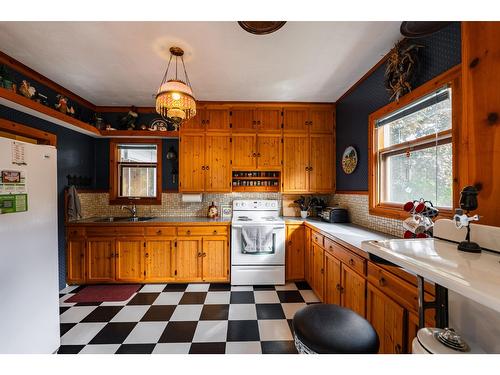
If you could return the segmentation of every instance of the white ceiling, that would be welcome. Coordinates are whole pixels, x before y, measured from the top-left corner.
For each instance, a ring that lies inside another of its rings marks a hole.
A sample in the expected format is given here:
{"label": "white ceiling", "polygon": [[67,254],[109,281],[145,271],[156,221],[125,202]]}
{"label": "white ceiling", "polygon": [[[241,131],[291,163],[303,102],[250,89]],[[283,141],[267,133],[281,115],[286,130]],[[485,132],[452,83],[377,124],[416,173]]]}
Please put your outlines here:
{"label": "white ceiling", "polygon": [[388,52],[395,42],[400,39],[399,28],[400,22],[289,22],[274,34],[258,36],[247,33],[235,22],[0,22],[0,49],[4,52],[96,105],[114,106],[119,105],[153,106],[155,93],[166,68],[169,46],[178,45],[186,50],[185,63],[197,100],[232,101],[275,101],[334,102]]}

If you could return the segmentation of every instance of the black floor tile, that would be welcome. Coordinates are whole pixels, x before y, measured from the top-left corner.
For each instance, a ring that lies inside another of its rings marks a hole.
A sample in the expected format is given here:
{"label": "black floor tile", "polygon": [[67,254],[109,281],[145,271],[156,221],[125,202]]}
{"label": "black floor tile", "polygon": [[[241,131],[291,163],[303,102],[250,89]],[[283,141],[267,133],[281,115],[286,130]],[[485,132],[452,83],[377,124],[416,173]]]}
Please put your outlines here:
{"label": "black floor tile", "polygon": [[273,285],[254,285],[253,287],[254,291],[260,291],[271,290],[275,290],[275,286]]}
{"label": "black floor tile", "polygon": [[116,354],[151,354],[156,344],[122,344],[116,352]]}
{"label": "black floor tile", "polygon": [[293,335],[294,335],[293,320],[294,319],[288,319],[287,321],[291,332],[292,334]]}
{"label": "black floor tile", "polygon": [[100,306],[95,309],[80,322],[109,322],[124,306]]}
{"label": "black floor tile", "polygon": [[109,323],[91,340],[89,344],[122,344],[127,337],[138,322],[127,322],[125,323]]}
{"label": "black floor tile", "polygon": [[230,291],[231,289],[231,285],[227,283],[223,284],[218,284],[210,284],[209,289],[209,291]]}
{"label": "black floor tile", "polygon": [[261,341],[262,354],[297,354],[297,350],[293,341]]}
{"label": "black floor tile", "polygon": [[70,306],[60,306],[59,308],[59,312],[60,316],[62,314],[70,308]]}
{"label": "black floor tile", "polygon": [[215,305],[204,305],[204,306],[201,313],[200,320],[227,320],[228,318],[229,309],[229,305],[224,304],[218,305],[213,304]]}
{"label": "black floor tile", "polygon": [[204,304],[206,298],[207,292],[185,292],[182,297],[179,303],[179,305],[192,304]]}
{"label": "black floor tile", "polygon": [[98,306],[103,302],[79,302],[74,305],[75,306]]}
{"label": "black floor tile", "polygon": [[260,338],[257,320],[236,320],[232,321],[228,321],[227,341],[260,341]]}
{"label": "black floor tile", "polygon": [[272,319],[285,319],[285,317],[281,304],[277,303],[278,304],[257,304],[256,307],[257,317],[259,320]]}
{"label": "black floor tile", "polygon": [[213,342],[215,343],[209,342],[211,343],[192,343],[190,349],[189,354],[225,354],[225,349],[226,343],[224,342]]}
{"label": "black floor tile", "polygon": [[191,342],[194,336],[195,331],[197,326],[197,321],[182,321],[180,322],[169,322],[167,325],[158,342],[161,343],[189,342]]}
{"label": "black floor tile", "polygon": [[177,305],[155,305],[151,306],[141,320],[142,321],[168,321],[172,315]]}
{"label": "black floor tile", "polygon": [[161,293],[137,293],[128,303],[127,305],[152,305],[153,303],[157,298],[160,294]]}
{"label": "black floor tile", "polygon": [[296,284],[296,285],[299,290],[311,290],[311,288],[309,284],[305,281],[299,281],[294,283]]}
{"label": "black floor tile", "polygon": [[60,335],[61,337],[77,324],[78,323],[61,323],[60,326]]}
{"label": "black floor tile", "polygon": [[58,350],[57,353],[60,354],[77,354],[86,346],[84,345],[61,345]]}
{"label": "black floor tile", "polygon": [[188,285],[189,284],[169,284],[164,288],[163,292],[184,292],[186,289]]}
{"label": "black floor tile", "polygon": [[238,291],[234,292],[231,292],[230,301],[231,304],[251,304],[255,303],[254,295],[252,291]]}
{"label": "black floor tile", "polygon": [[59,297],[60,298],[61,298],[66,295],[63,293],[61,294],[60,292]]}
{"label": "black floor tile", "polygon": [[277,291],[278,296],[281,303],[287,303],[304,302],[304,300],[301,295],[299,291]]}

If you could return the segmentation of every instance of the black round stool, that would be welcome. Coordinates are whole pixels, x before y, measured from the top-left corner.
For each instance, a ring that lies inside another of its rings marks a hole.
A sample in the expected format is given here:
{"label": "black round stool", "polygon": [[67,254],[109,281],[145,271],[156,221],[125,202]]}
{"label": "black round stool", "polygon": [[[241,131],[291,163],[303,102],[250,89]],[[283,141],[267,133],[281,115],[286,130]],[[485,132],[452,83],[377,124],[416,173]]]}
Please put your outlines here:
{"label": "black round stool", "polygon": [[379,340],[376,332],[369,322],[352,310],[332,304],[314,304],[305,307],[295,313],[293,320],[293,324],[295,340],[295,344],[299,353],[308,354],[320,353],[325,354],[373,354],[378,352],[379,346]]}

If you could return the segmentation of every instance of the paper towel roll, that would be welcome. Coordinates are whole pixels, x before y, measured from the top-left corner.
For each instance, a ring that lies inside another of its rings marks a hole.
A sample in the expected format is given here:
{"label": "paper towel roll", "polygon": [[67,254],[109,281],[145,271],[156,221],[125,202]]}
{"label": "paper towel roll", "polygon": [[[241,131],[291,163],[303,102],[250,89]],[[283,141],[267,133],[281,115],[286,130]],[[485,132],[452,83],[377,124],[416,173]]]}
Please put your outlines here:
{"label": "paper towel roll", "polygon": [[182,202],[191,203],[198,203],[202,202],[202,194],[182,194],[182,199],[181,197]]}

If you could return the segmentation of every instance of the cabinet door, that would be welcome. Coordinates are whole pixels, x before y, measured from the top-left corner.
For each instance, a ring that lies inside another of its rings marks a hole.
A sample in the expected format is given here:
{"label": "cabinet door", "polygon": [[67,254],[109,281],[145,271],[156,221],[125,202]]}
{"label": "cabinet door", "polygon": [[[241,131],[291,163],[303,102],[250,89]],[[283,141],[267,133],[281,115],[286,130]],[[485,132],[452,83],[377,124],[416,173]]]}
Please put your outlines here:
{"label": "cabinet door", "polygon": [[275,107],[277,108],[259,108],[254,111],[254,119],[256,119],[259,133],[266,132],[281,133],[281,128],[283,120],[282,112],[282,108]]}
{"label": "cabinet door", "polygon": [[66,246],[67,249],[66,254],[66,278],[68,284],[79,284],[84,283],[86,278],[85,269],[85,240],[82,238],[78,238],[76,239],[68,239]]}
{"label": "cabinet door", "polygon": [[366,280],[357,273],[343,264],[341,266],[341,285],[342,289],[341,298],[341,305],[345,307],[349,308],[365,318],[366,314]]}
{"label": "cabinet door", "polygon": [[303,225],[286,225],[286,232],[287,239],[286,244],[286,276],[287,280],[304,280],[304,263],[305,241],[305,233]]}
{"label": "cabinet door", "polygon": [[181,131],[188,131],[192,130],[203,131],[205,130],[206,116],[206,112],[205,110],[201,108],[197,108],[197,112],[195,116],[189,120],[185,122],[183,122],[180,128]]}
{"label": "cabinet door", "polygon": [[113,238],[89,238],[87,241],[87,281],[92,282],[111,282],[115,281],[115,242]]}
{"label": "cabinet door", "polygon": [[254,112],[253,108],[232,108],[230,112],[231,112],[230,120],[231,124],[231,128],[233,132],[243,131],[244,132],[255,131],[257,128],[257,121],[254,117]]}
{"label": "cabinet door", "polygon": [[282,138],[280,134],[267,135],[257,135],[257,168],[261,170],[277,170],[281,169],[282,151],[282,144],[281,142]]}
{"label": "cabinet door", "polygon": [[144,247],[144,240],[141,238],[128,238],[126,239],[117,239],[115,244],[116,248],[115,256],[116,272],[116,281],[140,282],[144,280],[144,255],[143,251]]}
{"label": "cabinet door", "polygon": [[205,128],[207,132],[214,131],[230,131],[229,122],[229,113],[227,109],[219,108],[212,108],[208,107],[206,110]]}
{"label": "cabinet door", "polygon": [[284,109],[284,132],[287,133],[292,132],[296,132],[307,133],[309,129],[308,112],[308,107],[291,107]]}
{"label": "cabinet door", "polygon": [[333,133],[334,121],[334,116],[333,111],[329,108],[311,108],[309,112],[310,130],[311,133]]}
{"label": "cabinet door", "polygon": [[202,243],[201,237],[197,237],[195,238],[178,238],[175,253],[175,267],[174,275],[177,281],[201,281],[201,269]]}
{"label": "cabinet door", "polygon": [[230,136],[228,135],[206,135],[205,165],[205,191],[210,192],[229,192],[231,189],[231,175],[230,154],[231,150],[230,143]]}
{"label": "cabinet door", "polygon": [[146,239],[146,248],[144,257],[145,259],[145,282],[166,282],[173,279],[173,268],[172,255],[174,240],[169,238],[157,238],[153,239]]}
{"label": "cabinet door", "polygon": [[404,353],[404,347],[405,343],[404,336],[404,332],[407,318],[405,309],[369,283],[367,289],[367,319],[372,325],[376,331],[379,337],[380,343],[379,353],[388,354],[397,354]]}
{"label": "cabinet door", "polygon": [[308,170],[309,164],[309,139],[307,135],[294,135],[284,134],[283,153],[283,193],[301,193],[309,191],[309,174]]}
{"label": "cabinet door", "polygon": [[310,184],[309,188],[311,192],[318,193],[322,192],[327,193],[333,191],[333,174],[335,165],[333,152],[334,148],[333,139],[330,135],[324,135],[312,134],[310,137],[310,170],[309,174]]}
{"label": "cabinet door", "polygon": [[313,290],[322,302],[324,299],[324,250],[313,242],[312,247],[312,252],[313,256],[312,263],[312,284],[311,286]]}
{"label": "cabinet door", "polygon": [[205,164],[204,154],[205,146],[205,135],[182,135],[180,139],[179,152],[179,192],[203,192],[204,190],[205,170],[204,172]]}
{"label": "cabinet door", "polygon": [[251,170],[256,169],[256,134],[232,134],[232,170]]}
{"label": "cabinet door", "polygon": [[312,263],[312,259],[311,238],[311,229],[307,227],[305,227],[305,248],[304,269],[304,273],[305,279],[310,286],[312,283],[312,273],[311,269]]}
{"label": "cabinet door", "polygon": [[222,281],[229,281],[229,264],[228,241],[227,237],[217,236],[215,237],[204,237],[203,240],[202,265],[202,277],[203,281],[211,282]]}
{"label": "cabinet door", "polygon": [[326,251],[325,252],[325,303],[332,304],[336,304],[340,305],[341,301],[341,262],[333,256]]}

